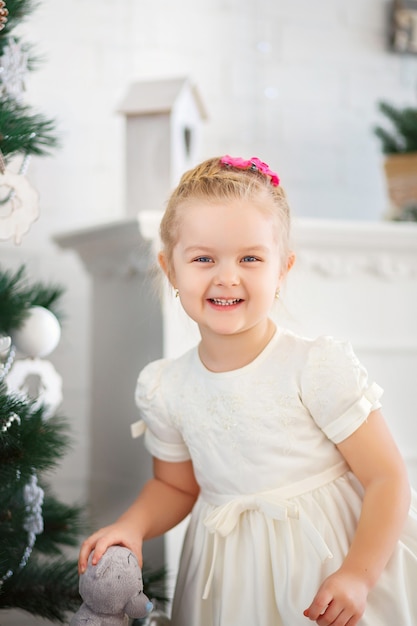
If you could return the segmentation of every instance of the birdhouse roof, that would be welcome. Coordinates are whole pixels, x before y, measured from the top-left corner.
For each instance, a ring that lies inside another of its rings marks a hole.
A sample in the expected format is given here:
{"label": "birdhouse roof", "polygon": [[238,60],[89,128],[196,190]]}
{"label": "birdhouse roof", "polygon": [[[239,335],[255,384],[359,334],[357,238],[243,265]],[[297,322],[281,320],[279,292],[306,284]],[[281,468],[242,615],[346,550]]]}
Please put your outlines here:
{"label": "birdhouse roof", "polygon": [[138,82],[131,85],[125,98],[118,110],[125,115],[142,115],[164,113],[170,113],[179,97],[184,89],[189,89],[195,101],[196,106],[203,120],[207,118],[206,111],[197,88],[187,78],[177,78],[175,79],[166,79],[143,81]]}

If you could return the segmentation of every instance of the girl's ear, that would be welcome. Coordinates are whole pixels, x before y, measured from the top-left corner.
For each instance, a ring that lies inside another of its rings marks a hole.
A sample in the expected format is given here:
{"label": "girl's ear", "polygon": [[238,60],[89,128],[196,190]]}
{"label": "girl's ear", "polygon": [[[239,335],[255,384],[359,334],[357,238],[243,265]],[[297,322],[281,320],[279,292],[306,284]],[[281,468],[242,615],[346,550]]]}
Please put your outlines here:
{"label": "girl's ear", "polygon": [[293,266],[295,262],[296,258],[294,253],[290,251],[285,268],[281,272],[279,278],[280,281],[282,281]]}
{"label": "girl's ear", "polygon": [[287,262],[286,273],[287,273],[290,271],[294,264],[296,259],[296,256],[294,252],[290,252]]}
{"label": "girl's ear", "polygon": [[172,286],[174,286],[173,279],[172,271],[170,267],[166,256],[164,252],[160,251],[158,254],[158,262],[160,266],[164,273],[167,277]]}

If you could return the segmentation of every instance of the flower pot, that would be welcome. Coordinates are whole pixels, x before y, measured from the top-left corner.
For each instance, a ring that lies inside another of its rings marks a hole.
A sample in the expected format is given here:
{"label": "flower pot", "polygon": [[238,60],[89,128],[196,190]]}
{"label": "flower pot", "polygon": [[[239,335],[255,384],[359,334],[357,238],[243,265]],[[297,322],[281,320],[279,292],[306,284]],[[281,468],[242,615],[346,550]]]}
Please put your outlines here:
{"label": "flower pot", "polygon": [[399,215],[405,207],[412,205],[417,205],[417,152],[412,153],[393,154],[387,156],[384,163],[384,167],[387,184],[387,190],[391,206],[391,213],[394,218]]}

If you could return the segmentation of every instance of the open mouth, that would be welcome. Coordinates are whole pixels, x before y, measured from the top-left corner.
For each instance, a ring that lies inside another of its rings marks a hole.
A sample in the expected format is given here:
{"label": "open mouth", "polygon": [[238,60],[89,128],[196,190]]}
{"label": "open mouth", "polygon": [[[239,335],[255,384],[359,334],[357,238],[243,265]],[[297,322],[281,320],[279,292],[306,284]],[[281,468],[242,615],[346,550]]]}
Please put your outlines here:
{"label": "open mouth", "polygon": [[225,306],[225,307],[234,305],[242,301],[243,300],[238,298],[234,299],[223,299],[211,298],[210,301],[211,302],[216,305],[221,306]]}

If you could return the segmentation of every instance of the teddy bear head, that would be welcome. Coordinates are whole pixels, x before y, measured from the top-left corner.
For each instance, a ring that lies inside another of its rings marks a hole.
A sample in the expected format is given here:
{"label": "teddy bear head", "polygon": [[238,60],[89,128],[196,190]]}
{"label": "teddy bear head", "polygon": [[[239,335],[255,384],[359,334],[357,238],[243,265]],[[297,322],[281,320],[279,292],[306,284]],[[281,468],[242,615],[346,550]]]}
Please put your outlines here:
{"label": "teddy bear head", "polygon": [[135,618],[145,617],[152,608],[152,604],[143,592],[143,584],[141,570],[134,554],[127,548],[120,546],[110,546],[96,565],[92,565],[90,556],[85,573],[80,576],[79,587],[80,595],[90,610],[98,614],[115,615],[125,614],[130,617]]}

